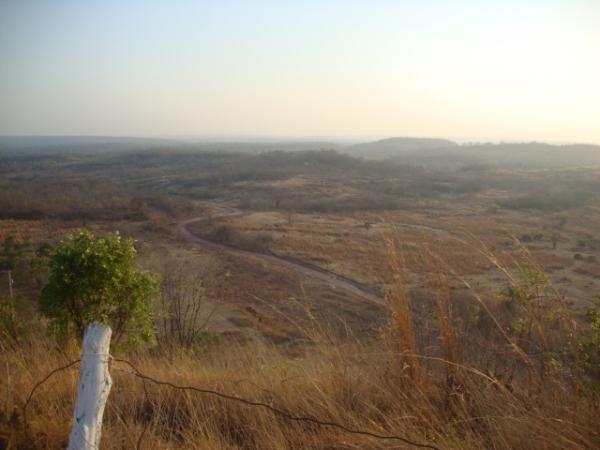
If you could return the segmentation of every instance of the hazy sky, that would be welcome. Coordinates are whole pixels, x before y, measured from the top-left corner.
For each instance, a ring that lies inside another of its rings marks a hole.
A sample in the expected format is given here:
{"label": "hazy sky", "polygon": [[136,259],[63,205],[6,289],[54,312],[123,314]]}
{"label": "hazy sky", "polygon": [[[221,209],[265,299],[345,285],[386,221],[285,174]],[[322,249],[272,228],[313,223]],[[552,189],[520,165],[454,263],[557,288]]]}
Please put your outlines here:
{"label": "hazy sky", "polygon": [[205,134],[324,136],[346,135],[409,136],[593,142],[600,143],[600,0],[468,0],[260,1],[244,0],[186,1],[0,0],[0,134],[158,135]]}

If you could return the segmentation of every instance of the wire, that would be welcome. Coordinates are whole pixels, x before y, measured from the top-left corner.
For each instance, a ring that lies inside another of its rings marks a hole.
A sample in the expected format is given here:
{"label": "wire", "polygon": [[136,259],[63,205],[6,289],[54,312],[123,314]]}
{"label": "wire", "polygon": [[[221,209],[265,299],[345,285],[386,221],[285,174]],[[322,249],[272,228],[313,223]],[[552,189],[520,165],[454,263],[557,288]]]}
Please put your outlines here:
{"label": "wire", "polygon": [[23,418],[25,429],[28,425],[27,416],[27,409],[30,402],[36,390],[43,384],[47,381],[54,375],[59,372],[63,371],[71,367],[80,362],[78,358],[77,360],[72,361],[66,365],[53,370],[45,377],[41,380],[36,383],[30,392],[26,401],[23,407]]}
{"label": "wire", "polygon": [[[339,423],[328,421],[324,421],[308,416],[296,416],[286,411],[265,403],[246,399],[216,391],[192,386],[182,386],[166,381],[156,379],[144,374],[131,362],[123,359],[111,358],[114,362],[127,364],[134,371],[127,371],[120,369],[116,369],[133,375],[142,380],[143,384],[145,400],[149,397],[145,381],[148,381],[157,385],[166,386],[176,390],[189,391],[216,396],[223,399],[238,402],[248,406],[264,408],[290,421],[305,422],[314,424],[320,426],[325,426],[335,428],[351,434],[366,436],[382,440],[396,440],[415,447],[436,450],[441,450],[440,448],[433,445],[416,442],[402,436],[396,435],[384,435],[362,430],[353,429]],[[27,429],[27,408],[36,390],[54,375],[59,372],[66,370],[80,362],[79,359],[71,362],[66,365],[53,370],[41,380],[36,383],[30,392],[26,401],[23,407],[23,414],[24,424]],[[138,439],[136,447],[139,450],[148,425],[146,424]]]}
{"label": "wire", "polygon": [[253,407],[261,407],[270,411],[290,421],[306,422],[321,426],[326,426],[336,428],[351,434],[361,435],[383,440],[397,440],[409,445],[420,448],[426,448],[434,450],[441,450],[438,447],[428,444],[419,443],[397,435],[384,435],[366,431],[353,429],[339,423],[328,421],[324,421],[308,416],[296,416],[266,403],[248,400],[243,398],[208,389],[191,386],[185,386],[177,385],[168,381],[158,380],[142,373],[129,361],[121,359],[114,359],[115,362],[121,362],[127,364],[134,370],[130,373],[143,380],[151,382],[155,384],[169,387],[176,390],[191,391],[216,396],[224,399],[238,402]]}

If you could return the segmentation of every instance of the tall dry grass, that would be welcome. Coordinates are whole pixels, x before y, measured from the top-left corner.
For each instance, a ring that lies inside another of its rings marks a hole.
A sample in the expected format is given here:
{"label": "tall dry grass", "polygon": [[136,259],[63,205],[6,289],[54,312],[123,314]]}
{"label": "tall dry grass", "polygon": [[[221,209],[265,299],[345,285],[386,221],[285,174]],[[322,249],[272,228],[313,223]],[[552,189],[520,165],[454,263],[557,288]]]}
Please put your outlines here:
{"label": "tall dry grass", "polygon": [[[387,300],[389,320],[378,338],[334,337],[320,325],[303,329],[308,341],[300,357],[268,343],[254,342],[244,343],[226,342],[202,354],[170,348],[168,353],[151,348],[123,355],[146,375],[176,384],[207,388],[269,404],[295,415],[309,416],[380,434],[394,434],[447,449],[590,449],[600,442],[597,399],[579,390],[581,376],[573,327],[576,321],[546,283],[531,285],[532,275],[523,273],[524,261],[505,264],[481,248],[507,275],[506,293],[496,299],[485,299],[433,249],[423,250],[424,265],[429,275],[431,299],[418,304],[403,284],[402,248],[398,240],[389,240],[390,264],[395,276]],[[102,443],[103,449],[143,448],[148,449],[364,449],[411,448],[402,443],[349,434],[337,429],[288,421],[269,411],[199,393],[177,391],[147,382],[145,387],[127,365],[115,361],[110,369],[115,382],[106,409]],[[33,331],[9,347],[4,341],[0,361],[0,434],[3,447],[29,449],[60,448],[66,446],[76,385],[77,369],[61,372],[40,387],[28,407],[28,427],[24,424],[22,408],[33,385],[53,369],[78,356],[77,344],[60,345],[41,331]],[[466,297],[456,300],[452,294],[460,284],[468,288]]]}

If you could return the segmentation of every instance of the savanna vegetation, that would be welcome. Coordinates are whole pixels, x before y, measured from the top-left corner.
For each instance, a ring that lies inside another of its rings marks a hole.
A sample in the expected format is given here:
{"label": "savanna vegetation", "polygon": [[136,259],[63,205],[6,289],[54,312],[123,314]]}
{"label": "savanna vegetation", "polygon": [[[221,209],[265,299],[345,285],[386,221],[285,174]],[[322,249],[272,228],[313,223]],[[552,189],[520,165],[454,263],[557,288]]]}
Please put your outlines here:
{"label": "savanna vegetation", "polygon": [[[295,353],[267,342],[213,339],[200,328],[193,330],[174,322],[156,329],[156,343],[127,351],[114,349],[115,356],[129,358],[143,374],[180,385],[203,387],[267,403],[295,415],[310,416],[383,435],[392,434],[443,448],[592,448],[597,441],[599,309],[590,308],[584,317],[575,317],[553,292],[540,268],[524,261],[515,274],[506,269],[507,283],[497,299],[473,297],[451,302],[449,278],[456,277],[435,254],[423,254],[430,262],[430,299],[416,303],[403,288],[401,252],[390,244],[390,263],[396,279],[387,296],[386,317],[375,337],[335,336],[313,319],[298,329],[304,343]],[[112,368],[116,383],[107,408],[103,448],[203,448],[384,448],[378,439],[348,434],[331,428],[289,422],[268,411],[193,392],[178,392],[134,379],[126,365],[115,363]],[[77,357],[77,341],[48,335],[43,322],[31,310],[24,317],[16,309],[21,299],[2,298],[2,320],[6,327],[1,341],[5,363],[2,435],[6,446],[17,448],[55,448],[65,445],[77,372],[61,372],[39,389],[29,405],[26,424],[21,409],[33,385],[51,370]],[[185,282],[174,289],[172,274],[162,289],[170,305],[194,304],[199,294],[173,290],[186,288]]]}
{"label": "savanna vegetation", "polygon": [[[471,163],[449,168],[406,165],[402,160],[368,161],[332,151],[280,152],[213,152],[169,147],[146,151],[5,153],[0,156],[0,434],[2,448],[42,449],[66,446],[77,382],[77,366],[58,372],[40,386],[28,402],[33,386],[56,368],[78,358],[81,328],[96,316],[122,329],[111,353],[118,359],[110,365],[114,383],[105,414],[102,448],[329,449],[413,448],[403,441],[349,433],[338,428],[288,420],[267,409],[196,392],[178,390],[135,377],[135,371],[180,386],[194,386],[270,405],[294,416],[306,416],[379,435],[393,435],[442,449],[589,449],[600,443],[600,320],[597,278],[600,234],[597,223],[600,188],[596,168],[520,168]],[[378,303],[260,258],[267,253],[347,279],[381,299]],[[248,257],[191,245],[178,234],[174,224],[195,216],[204,218],[188,229],[214,243],[251,252]],[[69,297],[79,282],[56,277],[67,266],[102,275]],[[100,307],[89,307],[106,280],[116,280]],[[73,248],[98,256],[85,261],[73,260]],[[135,309],[141,322],[122,321]],[[13,281],[12,298],[6,288],[9,275]]]}
{"label": "savanna vegetation", "polygon": [[[497,206],[507,208],[552,211],[597,203],[600,190],[600,178],[596,169],[549,169],[509,170],[497,165],[466,165],[453,169],[406,165],[400,160],[371,161],[355,158],[330,150],[295,152],[275,151],[257,154],[228,152],[195,152],[187,148],[92,154],[87,153],[25,154],[0,153],[0,217],[4,219],[119,220],[146,220],[150,211],[157,210],[173,216],[190,210],[190,201],[225,198],[234,199],[247,208],[269,210],[290,210],[302,212],[342,212],[430,207],[433,203],[448,201],[451,197],[493,191],[498,193]],[[316,199],[312,190],[299,189],[280,183],[296,177],[316,179],[329,190],[328,195]]]}

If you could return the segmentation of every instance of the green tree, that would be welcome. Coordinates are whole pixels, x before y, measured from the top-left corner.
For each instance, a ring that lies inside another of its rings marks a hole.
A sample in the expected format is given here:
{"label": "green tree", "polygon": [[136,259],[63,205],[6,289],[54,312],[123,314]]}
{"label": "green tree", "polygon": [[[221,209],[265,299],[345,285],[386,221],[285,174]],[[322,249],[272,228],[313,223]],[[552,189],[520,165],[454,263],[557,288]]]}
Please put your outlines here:
{"label": "green tree", "polygon": [[82,230],[77,234],[68,236],[56,248],[51,255],[48,282],[41,291],[40,306],[41,312],[50,319],[51,329],[61,335],[76,333],[82,336],[86,326],[93,322],[99,322],[111,326],[116,344],[125,336],[130,342],[141,338],[148,341],[152,336],[152,315],[150,299],[157,289],[157,281],[155,277],[136,268],[134,263],[135,251],[132,239],[123,239],[118,233],[97,237],[87,230]]}

